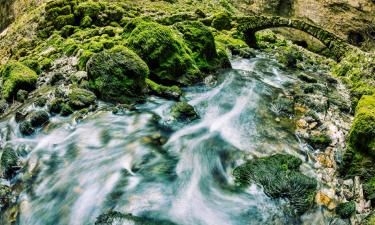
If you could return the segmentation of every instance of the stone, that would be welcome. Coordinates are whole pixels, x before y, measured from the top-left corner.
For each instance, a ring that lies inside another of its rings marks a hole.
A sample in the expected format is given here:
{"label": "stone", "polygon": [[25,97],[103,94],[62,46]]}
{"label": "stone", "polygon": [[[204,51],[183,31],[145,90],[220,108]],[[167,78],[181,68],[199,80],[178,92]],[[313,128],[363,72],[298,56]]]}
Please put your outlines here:
{"label": "stone", "polygon": [[41,127],[45,125],[49,122],[49,116],[47,112],[43,110],[38,110],[40,111],[36,111],[30,114],[30,121],[31,125],[35,128]]}

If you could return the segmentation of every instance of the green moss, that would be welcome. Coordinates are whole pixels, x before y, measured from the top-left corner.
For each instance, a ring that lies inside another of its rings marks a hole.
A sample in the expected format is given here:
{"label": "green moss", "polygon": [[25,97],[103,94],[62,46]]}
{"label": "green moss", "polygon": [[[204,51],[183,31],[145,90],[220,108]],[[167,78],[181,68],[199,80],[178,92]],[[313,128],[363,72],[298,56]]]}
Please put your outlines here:
{"label": "green moss", "polygon": [[190,121],[194,120],[198,118],[198,115],[193,106],[190,105],[186,102],[178,102],[173,105],[171,109],[171,115],[176,119],[180,121]]}
{"label": "green moss", "polygon": [[39,110],[30,114],[30,120],[31,124],[34,128],[41,127],[45,125],[49,122],[49,116],[47,112],[43,110]]}
{"label": "green moss", "polygon": [[61,115],[64,116],[68,116],[72,114],[74,112],[72,108],[67,104],[63,103],[61,106]]}
{"label": "green moss", "polygon": [[55,27],[58,29],[60,29],[67,25],[75,25],[75,18],[73,14],[68,14],[70,15],[64,15],[58,16],[54,22]]}
{"label": "green moss", "polygon": [[86,28],[86,27],[90,27],[93,21],[90,16],[86,16],[81,20],[80,25],[80,26]]}
{"label": "green moss", "polygon": [[60,98],[56,98],[52,100],[49,105],[49,110],[51,113],[55,113],[56,114],[60,113],[62,108],[62,104],[64,103],[64,99]]}
{"label": "green moss", "polygon": [[98,2],[88,1],[86,2],[80,3],[79,5],[74,8],[74,13],[77,17],[81,17],[82,18],[86,16],[88,16],[92,18],[97,18],[99,15],[102,9],[103,9],[100,3]]}
{"label": "green moss", "polygon": [[32,126],[30,121],[24,121],[20,123],[19,128],[20,133],[25,136],[29,136],[33,134],[35,130],[34,129]]}
{"label": "green moss", "polygon": [[226,12],[220,12],[222,13],[215,14],[211,26],[218,30],[229,30],[232,28],[231,21],[232,20],[230,15]]}
{"label": "green moss", "polygon": [[170,99],[179,99],[179,98],[182,94],[182,93],[181,89],[177,86],[166,86],[158,84],[155,82],[149,79],[146,79],[146,83],[151,93],[152,94]]}
{"label": "green moss", "polygon": [[11,203],[13,197],[12,195],[12,191],[8,186],[0,184],[0,211],[5,211],[5,210]]}
{"label": "green moss", "polygon": [[17,101],[22,102],[26,101],[28,97],[28,92],[24,90],[22,90],[22,89],[18,91],[16,95],[16,97]]}
{"label": "green moss", "polygon": [[349,202],[341,203],[337,205],[336,212],[341,218],[349,218],[355,213],[356,207],[354,200]]}
{"label": "green moss", "polygon": [[2,87],[2,97],[7,100],[11,100],[15,96],[17,92],[21,89],[29,91],[34,90],[38,76],[35,71],[32,70],[28,67],[21,63],[15,62],[10,62],[5,65],[1,72],[1,75],[3,79]]}
{"label": "green moss", "polygon": [[356,111],[354,120],[353,124],[349,133],[348,140],[349,147],[361,152],[369,154],[375,156],[375,96],[363,96],[356,107]]}
{"label": "green moss", "polygon": [[90,82],[90,85],[95,91],[101,99],[109,101],[116,101],[125,102],[132,101],[131,98],[135,99],[143,97],[146,86],[145,80],[148,76],[149,70],[145,62],[134,52],[124,47],[117,47],[110,50],[107,50],[94,55],[87,64],[88,77]]}
{"label": "green moss", "polygon": [[94,54],[93,52],[86,50],[84,50],[80,56],[79,59],[78,66],[77,64],[78,70],[83,71],[87,70],[86,69],[86,65],[89,60]]}
{"label": "green moss", "polygon": [[[84,108],[86,108],[95,103],[96,99],[96,98],[95,94],[90,91],[84,89],[78,88],[74,88],[70,90],[68,96],[68,104],[74,109],[78,110]],[[63,106],[62,104],[62,110],[63,108],[64,104]]]}
{"label": "green moss", "polygon": [[189,48],[187,47],[177,31],[174,30],[169,27],[150,22],[140,22],[132,32],[128,39],[128,46],[132,49],[147,63],[151,71],[151,78],[163,84],[175,83],[188,84],[194,83],[202,78],[202,76],[194,61],[190,56],[191,52]]}
{"label": "green moss", "polygon": [[66,38],[70,36],[74,33],[76,28],[74,26],[70,25],[68,25],[64,26],[61,30],[60,33],[62,37]]}
{"label": "green moss", "polygon": [[216,47],[214,37],[211,31],[204,25],[200,22],[185,22],[183,23],[179,23],[175,25],[178,30],[182,33],[185,41],[191,50],[192,52],[192,57],[201,71],[206,72],[214,71],[220,64],[216,50]]}
{"label": "green moss", "polygon": [[302,161],[294,156],[281,154],[277,154],[271,156],[252,160],[236,168],[233,173],[237,183],[242,186],[246,186],[253,182],[262,185],[266,194],[273,198],[286,198],[295,209],[297,214],[302,214],[313,205],[316,191],[317,183],[315,179],[308,177],[299,172],[299,168],[302,163]]}

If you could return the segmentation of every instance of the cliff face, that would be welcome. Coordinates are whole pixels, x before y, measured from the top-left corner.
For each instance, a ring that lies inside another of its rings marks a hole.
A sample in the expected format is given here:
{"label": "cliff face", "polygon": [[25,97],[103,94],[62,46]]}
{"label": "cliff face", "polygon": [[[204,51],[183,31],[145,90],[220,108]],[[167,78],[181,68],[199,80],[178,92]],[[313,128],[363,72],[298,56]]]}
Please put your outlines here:
{"label": "cliff face", "polygon": [[13,3],[15,2],[12,0],[0,0],[0,32],[6,28],[12,21],[14,18]]}

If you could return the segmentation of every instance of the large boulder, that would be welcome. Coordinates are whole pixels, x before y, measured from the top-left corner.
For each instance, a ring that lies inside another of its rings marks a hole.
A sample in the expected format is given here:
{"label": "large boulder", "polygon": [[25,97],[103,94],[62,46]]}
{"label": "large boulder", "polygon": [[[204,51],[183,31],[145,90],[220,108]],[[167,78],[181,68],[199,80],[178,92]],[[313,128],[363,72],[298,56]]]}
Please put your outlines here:
{"label": "large boulder", "polygon": [[4,66],[0,73],[2,77],[2,97],[9,101],[13,99],[16,95],[19,90],[23,90],[30,91],[34,89],[37,81],[38,76],[37,73],[28,67],[21,63],[15,62],[10,62]]}
{"label": "large boulder", "polygon": [[87,69],[90,86],[97,94],[99,98],[108,101],[128,102],[143,96],[145,91],[146,85],[145,79],[148,77],[149,73],[148,65],[134,52],[124,47],[117,47],[110,50],[106,50],[91,57],[87,64]]}
{"label": "large boulder", "polygon": [[310,208],[313,204],[317,186],[317,182],[315,179],[308,177],[300,172],[299,168],[303,161],[291,155],[281,154],[277,154],[268,157],[260,158],[249,161],[235,169],[233,173],[237,183],[242,186],[246,186],[254,182],[255,183],[263,186],[265,194],[273,198],[287,198],[297,214],[302,214]]}
{"label": "large boulder", "polygon": [[138,23],[136,27],[132,31],[128,39],[128,46],[136,52],[148,65],[151,71],[151,79],[159,82],[165,84],[177,83],[186,85],[191,84],[203,78],[202,75],[191,56],[191,50],[186,45],[179,32],[170,27],[161,25],[153,22],[145,22],[143,21]]}

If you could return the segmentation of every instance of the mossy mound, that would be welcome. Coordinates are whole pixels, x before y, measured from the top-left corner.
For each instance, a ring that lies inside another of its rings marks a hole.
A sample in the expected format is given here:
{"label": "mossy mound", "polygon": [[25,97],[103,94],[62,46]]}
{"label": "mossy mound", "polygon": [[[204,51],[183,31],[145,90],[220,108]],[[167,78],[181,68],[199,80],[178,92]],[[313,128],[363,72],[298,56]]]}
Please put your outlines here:
{"label": "mossy mound", "polygon": [[191,56],[191,52],[184,42],[179,32],[169,27],[152,22],[140,22],[131,33],[128,39],[128,46],[136,52],[147,64],[151,70],[150,78],[163,84],[179,83],[186,85],[191,84],[202,79],[202,75]]}
{"label": "mossy mound", "polygon": [[28,67],[21,63],[15,62],[10,62],[4,66],[4,67],[0,72],[2,79],[2,97],[9,101],[16,97],[17,92],[22,89],[23,90],[30,91],[34,89],[37,81],[38,76],[35,71],[34,71]]}
{"label": "mossy mound", "polygon": [[308,177],[300,172],[299,168],[303,161],[291,155],[279,154],[252,160],[236,168],[233,173],[237,183],[242,186],[246,186],[253,182],[262,185],[266,194],[273,198],[287,198],[297,214],[302,214],[310,208],[313,204],[317,186],[317,182],[315,179]]}
{"label": "mossy mound", "polygon": [[375,157],[375,96],[363,96],[359,102],[356,108],[355,118],[353,124],[349,133],[348,140],[349,147],[361,152],[369,154]]}
{"label": "mossy mound", "polygon": [[182,93],[181,89],[177,86],[166,86],[158,84],[155,82],[149,79],[146,79],[146,82],[151,94],[170,99],[174,99],[178,100]]}
{"label": "mossy mound", "polygon": [[144,61],[134,52],[124,47],[117,47],[113,49],[104,51],[95,55],[88,61],[87,66],[88,75],[90,86],[98,95],[98,97],[104,100],[111,101],[128,102],[132,99],[142,98],[146,87],[145,79],[148,77],[149,71],[148,67]]}
{"label": "mossy mound", "polygon": [[229,14],[226,12],[221,12],[219,13],[214,15],[211,26],[218,30],[230,30],[232,27],[231,22],[232,20],[230,14]]}
{"label": "mossy mound", "polygon": [[179,102],[177,103],[176,103],[172,106],[171,113],[174,118],[180,121],[186,121],[186,120],[190,121],[194,120],[198,118],[198,115],[193,106],[192,106],[186,102]]}
{"label": "mossy mound", "polygon": [[176,224],[166,220],[149,219],[151,218],[141,217],[135,216],[131,214],[125,214],[115,211],[109,211],[109,212],[102,214],[96,218],[96,220],[95,225],[109,225],[122,224],[126,224],[149,225],[174,225]]}

